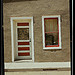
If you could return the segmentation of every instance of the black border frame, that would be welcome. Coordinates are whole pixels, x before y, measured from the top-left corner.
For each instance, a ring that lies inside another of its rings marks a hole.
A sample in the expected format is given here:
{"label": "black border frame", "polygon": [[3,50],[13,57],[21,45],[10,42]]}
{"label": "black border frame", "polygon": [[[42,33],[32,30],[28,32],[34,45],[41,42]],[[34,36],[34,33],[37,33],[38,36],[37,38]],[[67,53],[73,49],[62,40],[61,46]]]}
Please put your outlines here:
{"label": "black border frame", "polygon": [[[0,53],[1,57],[0,65],[1,65],[0,71],[1,73],[0,74],[3,75],[4,75],[4,38],[3,34],[4,36],[3,31],[3,0],[0,1],[1,6],[0,9],[1,7],[0,12],[1,19],[0,30],[0,34],[1,32],[0,37],[1,35],[0,39],[1,38],[0,42],[1,46],[0,47],[1,47],[0,51],[1,55]],[[69,7],[70,5],[70,41],[71,55],[71,75],[73,75],[73,0],[69,0],[70,4]]]}
{"label": "black border frame", "polygon": [[1,7],[0,11],[1,21],[0,27],[0,31],[1,35],[0,33],[1,39],[0,41],[1,45],[0,48],[1,46],[0,52],[1,58],[0,59],[1,59],[0,63],[1,67],[0,69],[1,75],[4,75],[4,42],[3,29],[3,0],[0,1],[1,6],[0,9]]}
{"label": "black border frame", "polygon": [[73,0],[69,0],[70,4],[69,2],[70,10],[70,48],[71,54],[70,52],[71,59],[70,57],[71,61],[71,75],[73,75]]}

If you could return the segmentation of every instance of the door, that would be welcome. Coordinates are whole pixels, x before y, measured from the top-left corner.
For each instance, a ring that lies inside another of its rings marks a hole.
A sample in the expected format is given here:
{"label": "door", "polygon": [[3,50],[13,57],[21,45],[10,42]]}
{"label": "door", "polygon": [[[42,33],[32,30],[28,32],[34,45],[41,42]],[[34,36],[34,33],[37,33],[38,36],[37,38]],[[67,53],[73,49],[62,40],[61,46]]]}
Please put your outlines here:
{"label": "door", "polygon": [[32,39],[31,35],[32,37],[31,33],[32,35],[31,30],[31,22],[30,21],[26,21],[24,22],[19,22],[15,25],[17,25],[16,28],[17,26],[16,31],[17,35],[16,36],[17,40],[16,38],[16,47],[17,53],[16,51],[17,55],[16,53],[17,57],[16,59],[19,60],[32,60],[32,40],[30,39]]}

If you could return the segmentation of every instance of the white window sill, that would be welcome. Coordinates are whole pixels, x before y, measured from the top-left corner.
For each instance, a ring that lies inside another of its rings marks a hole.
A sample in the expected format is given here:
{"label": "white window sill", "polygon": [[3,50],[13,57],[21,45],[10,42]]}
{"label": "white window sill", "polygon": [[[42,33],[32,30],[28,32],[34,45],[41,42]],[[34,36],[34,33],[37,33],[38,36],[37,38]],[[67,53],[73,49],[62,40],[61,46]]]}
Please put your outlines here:
{"label": "white window sill", "polygon": [[43,49],[62,49],[62,47],[43,47]]}
{"label": "white window sill", "polygon": [[17,63],[13,62],[14,63],[10,62],[12,63],[5,63],[5,69],[29,69],[42,68],[70,68],[70,62],[28,62],[30,63],[27,62],[20,63],[22,62],[18,63],[20,62]]}

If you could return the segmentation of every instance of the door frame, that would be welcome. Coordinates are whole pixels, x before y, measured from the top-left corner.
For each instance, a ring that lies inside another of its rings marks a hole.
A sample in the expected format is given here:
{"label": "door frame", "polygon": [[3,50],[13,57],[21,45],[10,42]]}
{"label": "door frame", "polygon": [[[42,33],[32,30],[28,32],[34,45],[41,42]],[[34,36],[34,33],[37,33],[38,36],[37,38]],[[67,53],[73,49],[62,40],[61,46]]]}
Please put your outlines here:
{"label": "door frame", "polygon": [[[10,17],[10,21],[11,21],[11,45],[12,45],[12,62],[16,62],[14,61],[14,32],[13,32],[13,22],[14,20],[21,20],[21,19],[31,19],[31,33],[32,35],[31,36],[32,38],[31,38],[31,41],[32,41],[32,60],[30,60],[30,61],[34,62],[34,32],[33,32],[33,17]],[[23,61],[23,60],[22,60]],[[29,61],[29,60],[28,60]]]}

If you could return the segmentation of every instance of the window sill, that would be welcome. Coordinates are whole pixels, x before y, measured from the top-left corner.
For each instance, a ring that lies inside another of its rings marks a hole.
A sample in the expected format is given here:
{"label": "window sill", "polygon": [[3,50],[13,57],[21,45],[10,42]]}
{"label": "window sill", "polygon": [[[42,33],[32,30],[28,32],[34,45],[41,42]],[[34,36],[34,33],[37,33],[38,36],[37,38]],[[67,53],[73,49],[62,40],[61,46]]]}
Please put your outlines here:
{"label": "window sill", "polygon": [[10,62],[12,63],[5,63],[5,69],[30,69],[43,68],[70,68],[71,66],[70,67],[70,62],[28,62],[30,63],[26,62],[20,63]]}
{"label": "window sill", "polygon": [[62,47],[43,47],[44,51],[46,49],[52,49],[50,50],[55,49],[62,49]]}
{"label": "window sill", "polygon": [[12,63],[18,63],[16,62],[20,63],[24,62],[22,63],[27,62],[25,63],[29,62],[27,63],[32,62],[34,61],[31,60],[16,60]]}

